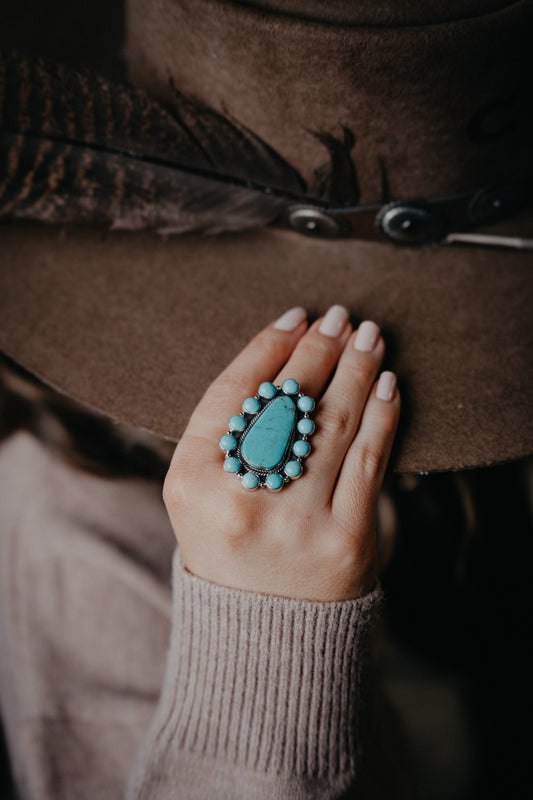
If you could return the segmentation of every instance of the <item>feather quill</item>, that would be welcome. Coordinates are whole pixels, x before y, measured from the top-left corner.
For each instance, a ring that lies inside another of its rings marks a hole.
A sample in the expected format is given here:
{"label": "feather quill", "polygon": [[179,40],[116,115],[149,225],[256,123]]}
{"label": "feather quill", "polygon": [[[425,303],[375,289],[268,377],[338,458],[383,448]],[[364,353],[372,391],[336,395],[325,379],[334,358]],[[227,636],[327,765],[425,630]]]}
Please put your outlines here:
{"label": "feather quill", "polygon": [[175,104],[169,110],[130,85],[116,85],[91,73],[73,71],[61,65],[0,51],[0,217],[38,220],[51,223],[93,222],[124,228],[153,227],[179,233],[198,230],[208,233],[242,230],[262,226],[275,220],[287,205],[304,196],[307,188],[300,174],[276,152],[243,125],[175,92]]}

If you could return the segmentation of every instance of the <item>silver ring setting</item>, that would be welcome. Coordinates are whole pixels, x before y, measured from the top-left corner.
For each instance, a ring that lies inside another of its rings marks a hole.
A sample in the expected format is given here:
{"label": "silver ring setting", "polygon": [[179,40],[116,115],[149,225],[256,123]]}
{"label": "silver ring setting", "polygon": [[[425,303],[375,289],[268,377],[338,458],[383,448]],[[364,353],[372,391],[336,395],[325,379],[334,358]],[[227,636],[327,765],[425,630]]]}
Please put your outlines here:
{"label": "silver ring setting", "polygon": [[286,379],[280,387],[268,381],[261,383],[255,396],[244,398],[241,411],[230,418],[228,431],[218,442],[225,455],[224,470],[239,477],[244,488],[250,491],[260,488],[266,488],[274,492],[280,491],[285,484],[300,477],[303,472],[303,462],[311,450],[309,439],[316,427],[310,416],[315,407],[314,400],[300,391],[299,383],[293,379]]}

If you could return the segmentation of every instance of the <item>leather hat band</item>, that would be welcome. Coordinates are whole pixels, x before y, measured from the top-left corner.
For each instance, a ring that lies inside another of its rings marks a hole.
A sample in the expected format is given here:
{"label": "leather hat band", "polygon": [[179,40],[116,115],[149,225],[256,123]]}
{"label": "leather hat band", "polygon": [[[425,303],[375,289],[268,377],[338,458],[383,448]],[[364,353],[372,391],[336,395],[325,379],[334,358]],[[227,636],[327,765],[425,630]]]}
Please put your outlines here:
{"label": "leather hat band", "polygon": [[416,246],[446,242],[449,235],[505,220],[526,206],[529,199],[528,182],[473,190],[454,195],[427,199],[402,199],[387,203],[347,208],[330,208],[303,202],[290,205],[279,220],[280,224],[302,234],[313,237],[330,239],[349,238],[372,241],[388,241],[397,245]]}

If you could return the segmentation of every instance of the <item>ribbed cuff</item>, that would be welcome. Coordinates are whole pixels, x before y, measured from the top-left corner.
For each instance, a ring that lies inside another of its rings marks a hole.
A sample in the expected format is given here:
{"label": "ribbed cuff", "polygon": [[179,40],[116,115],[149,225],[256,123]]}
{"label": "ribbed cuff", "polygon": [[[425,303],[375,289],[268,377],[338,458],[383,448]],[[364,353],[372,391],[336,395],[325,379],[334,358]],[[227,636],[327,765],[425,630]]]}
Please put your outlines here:
{"label": "ribbed cuff", "polygon": [[167,668],[164,703],[170,705],[170,714],[158,736],[172,748],[195,752],[260,771],[326,778],[354,771],[358,753],[358,727],[363,703],[364,675],[374,614],[382,596],[379,590],[357,600],[325,603],[295,600],[230,589],[196,578],[184,569],[177,552],[174,564],[174,611],[172,643]]}

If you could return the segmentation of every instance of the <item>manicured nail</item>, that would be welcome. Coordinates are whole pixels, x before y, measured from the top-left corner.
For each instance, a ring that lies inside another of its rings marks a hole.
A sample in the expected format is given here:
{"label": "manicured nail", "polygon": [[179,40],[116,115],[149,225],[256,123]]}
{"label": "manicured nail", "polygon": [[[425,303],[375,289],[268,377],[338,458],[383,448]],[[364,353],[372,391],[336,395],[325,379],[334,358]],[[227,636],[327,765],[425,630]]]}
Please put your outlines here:
{"label": "manicured nail", "polygon": [[381,400],[387,401],[391,401],[395,393],[397,381],[396,376],[393,372],[384,371],[380,376],[376,391],[376,397]]}
{"label": "manicured nail", "polygon": [[343,306],[335,305],[330,308],[324,317],[318,331],[323,335],[334,338],[338,337],[344,328],[348,320],[349,316],[348,311]]}
{"label": "manicured nail", "polygon": [[372,321],[364,321],[360,324],[354,343],[355,350],[356,349],[363,352],[371,352],[375,347],[379,339],[380,333],[378,325]]}
{"label": "manicured nail", "polygon": [[306,310],[302,307],[294,307],[283,314],[276,322],[274,326],[276,329],[288,332],[295,330],[301,322],[305,320],[307,316]]}

